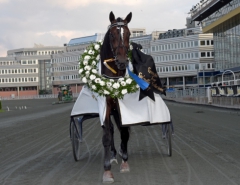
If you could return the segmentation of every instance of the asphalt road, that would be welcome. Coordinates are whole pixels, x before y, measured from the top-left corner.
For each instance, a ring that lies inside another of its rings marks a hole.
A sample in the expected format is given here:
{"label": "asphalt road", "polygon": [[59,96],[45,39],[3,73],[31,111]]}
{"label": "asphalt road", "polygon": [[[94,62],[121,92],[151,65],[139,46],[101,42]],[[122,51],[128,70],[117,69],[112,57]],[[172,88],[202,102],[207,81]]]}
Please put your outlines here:
{"label": "asphalt road", "polygon": [[[227,185],[240,185],[240,111],[219,108],[207,106],[191,105],[172,102],[166,102],[170,110],[174,122],[175,134],[173,140],[173,153],[172,158],[168,156],[165,142],[162,138],[160,125],[146,127],[138,126],[131,127],[131,134],[129,144],[129,164],[131,169],[130,173],[121,174],[119,171],[119,164],[112,165],[112,170],[115,180],[114,185]],[[102,130],[99,122],[97,118],[85,122],[83,128],[84,140],[81,160],[77,162],[74,161],[69,135],[69,122],[70,114],[73,103],[54,105],[50,104],[55,100],[49,99],[44,100],[24,100],[2,101],[4,109],[8,106],[10,110],[0,114],[0,185],[98,185],[102,184],[103,166],[103,147],[101,142]],[[119,133],[115,127],[115,143],[118,148],[120,142]]]}

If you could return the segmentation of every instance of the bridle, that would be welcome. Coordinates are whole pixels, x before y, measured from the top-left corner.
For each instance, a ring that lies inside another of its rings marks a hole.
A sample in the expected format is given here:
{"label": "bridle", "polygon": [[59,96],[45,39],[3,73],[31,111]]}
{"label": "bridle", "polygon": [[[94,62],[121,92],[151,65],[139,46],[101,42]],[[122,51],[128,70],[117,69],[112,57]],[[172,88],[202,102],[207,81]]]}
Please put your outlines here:
{"label": "bridle", "polygon": [[[109,35],[110,45],[113,56],[113,58],[105,60],[104,61],[104,65],[115,74],[118,73],[108,65],[107,62],[110,62],[115,61],[115,65],[116,64],[118,69],[122,70],[126,69],[127,63],[128,65],[128,60],[125,61],[127,62],[119,62],[117,53],[118,53],[119,48],[124,48],[126,52],[126,56],[127,58],[128,48],[124,45],[123,32],[123,26],[126,26],[127,28],[127,23],[125,23],[121,20],[119,20],[119,21],[110,25],[108,29],[109,29]],[[116,26],[119,34],[118,42],[118,46],[114,48],[112,44],[111,39],[113,36],[113,34],[111,32],[111,28],[112,28]]]}

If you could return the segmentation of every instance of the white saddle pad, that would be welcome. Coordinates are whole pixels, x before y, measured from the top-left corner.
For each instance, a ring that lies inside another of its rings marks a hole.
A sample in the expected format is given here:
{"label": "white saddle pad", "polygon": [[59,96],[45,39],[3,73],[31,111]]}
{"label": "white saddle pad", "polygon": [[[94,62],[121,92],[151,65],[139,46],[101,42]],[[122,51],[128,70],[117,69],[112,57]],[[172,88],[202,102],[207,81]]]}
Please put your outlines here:
{"label": "white saddle pad", "polygon": [[[171,121],[170,113],[168,108],[165,103],[162,99],[160,95],[154,93],[155,101],[154,101],[148,97],[143,98],[141,101],[138,100],[140,91],[125,95],[123,99],[118,100],[120,109],[122,126],[141,124],[150,123],[148,124],[153,124],[169,122]],[[85,86],[83,86],[82,90],[79,95],[72,109],[71,116],[73,116],[96,113],[99,114],[101,125],[103,125],[105,120],[106,112],[106,98],[95,93],[91,91]]]}

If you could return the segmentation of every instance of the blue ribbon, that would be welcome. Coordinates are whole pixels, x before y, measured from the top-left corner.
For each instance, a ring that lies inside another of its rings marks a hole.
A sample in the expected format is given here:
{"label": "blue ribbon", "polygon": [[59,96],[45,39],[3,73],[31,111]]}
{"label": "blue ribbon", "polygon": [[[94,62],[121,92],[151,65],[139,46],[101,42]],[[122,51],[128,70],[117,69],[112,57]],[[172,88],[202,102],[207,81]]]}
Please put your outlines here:
{"label": "blue ribbon", "polygon": [[143,91],[144,90],[148,88],[149,84],[145,81],[136,75],[137,74],[132,73],[130,69],[129,70],[129,66],[127,67],[128,73],[136,82],[140,87]]}

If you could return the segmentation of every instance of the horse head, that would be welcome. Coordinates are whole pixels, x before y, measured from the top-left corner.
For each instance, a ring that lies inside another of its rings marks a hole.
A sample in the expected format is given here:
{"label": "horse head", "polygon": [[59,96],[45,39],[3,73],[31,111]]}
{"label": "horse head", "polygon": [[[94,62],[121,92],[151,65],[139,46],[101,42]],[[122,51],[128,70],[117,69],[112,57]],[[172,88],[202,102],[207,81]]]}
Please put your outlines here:
{"label": "horse head", "polygon": [[127,66],[129,61],[128,60],[129,40],[130,38],[130,32],[128,28],[128,23],[131,21],[132,15],[131,11],[128,15],[127,15],[125,19],[119,18],[115,19],[115,14],[114,16],[113,12],[110,12],[109,19],[111,23],[111,24],[109,27],[109,36],[110,44],[113,56],[115,60],[115,63],[117,67],[119,70],[123,70],[126,69]]}

